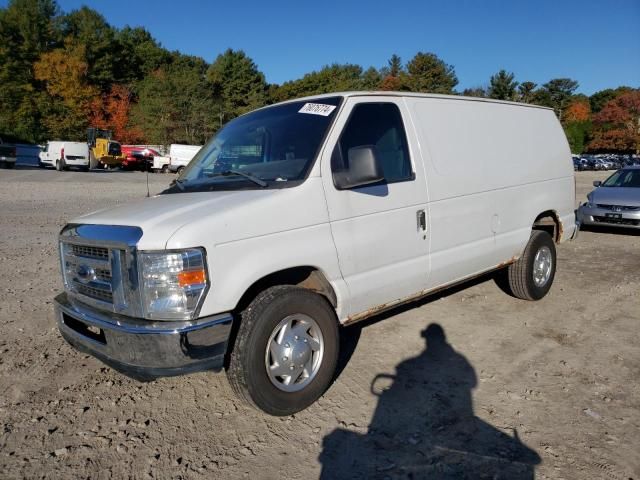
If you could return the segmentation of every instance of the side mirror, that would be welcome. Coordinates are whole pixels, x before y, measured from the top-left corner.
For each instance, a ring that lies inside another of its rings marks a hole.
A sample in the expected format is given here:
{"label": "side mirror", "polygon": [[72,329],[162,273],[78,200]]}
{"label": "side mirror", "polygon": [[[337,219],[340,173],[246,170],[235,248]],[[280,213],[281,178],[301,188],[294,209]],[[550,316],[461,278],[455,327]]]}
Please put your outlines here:
{"label": "side mirror", "polygon": [[384,178],[377,156],[377,148],[373,145],[364,145],[362,146],[354,147],[348,150],[348,169],[334,172],[333,177],[334,184],[338,190],[350,189],[375,183],[381,182]]}
{"label": "side mirror", "polygon": [[602,183],[603,182],[596,180],[598,181],[593,181],[593,186],[596,187],[600,187]]}

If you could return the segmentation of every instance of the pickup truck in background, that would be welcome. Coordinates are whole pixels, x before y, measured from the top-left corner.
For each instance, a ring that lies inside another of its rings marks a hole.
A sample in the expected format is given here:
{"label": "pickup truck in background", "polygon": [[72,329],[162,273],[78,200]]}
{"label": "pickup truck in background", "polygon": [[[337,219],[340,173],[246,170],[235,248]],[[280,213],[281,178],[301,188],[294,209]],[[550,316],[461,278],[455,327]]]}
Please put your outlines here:
{"label": "pickup truck in background", "polygon": [[0,168],[14,168],[16,161],[17,154],[16,153],[16,146],[12,144],[6,144],[0,137]]}

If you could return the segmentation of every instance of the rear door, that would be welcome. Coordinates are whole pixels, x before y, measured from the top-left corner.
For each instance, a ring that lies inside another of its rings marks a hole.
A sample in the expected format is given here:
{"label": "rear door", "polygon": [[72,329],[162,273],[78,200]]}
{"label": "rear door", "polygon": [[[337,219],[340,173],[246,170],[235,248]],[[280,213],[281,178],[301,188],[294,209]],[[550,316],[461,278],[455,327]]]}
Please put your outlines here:
{"label": "rear door", "polygon": [[[402,97],[363,97],[349,97],[323,151],[322,174],[332,231],[342,274],[350,292],[350,303],[347,307],[350,316],[414,294],[426,288],[429,270],[429,243],[424,220],[427,201],[426,183],[413,129],[408,127],[408,117]],[[349,148],[375,144],[385,179],[382,183],[345,190],[337,190],[333,182],[332,171],[346,166]]]}

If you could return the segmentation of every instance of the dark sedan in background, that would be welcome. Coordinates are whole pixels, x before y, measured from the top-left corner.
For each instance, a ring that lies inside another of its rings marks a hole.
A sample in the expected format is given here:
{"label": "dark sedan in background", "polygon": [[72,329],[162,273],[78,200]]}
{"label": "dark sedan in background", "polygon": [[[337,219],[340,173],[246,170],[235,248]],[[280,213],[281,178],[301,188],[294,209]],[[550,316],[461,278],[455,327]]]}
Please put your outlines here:
{"label": "dark sedan in background", "polygon": [[590,225],[614,226],[632,228],[640,228],[640,166],[630,166],[617,171],[603,182],[594,181],[595,189],[587,195],[587,202],[579,206],[578,217],[582,225],[592,226]]}

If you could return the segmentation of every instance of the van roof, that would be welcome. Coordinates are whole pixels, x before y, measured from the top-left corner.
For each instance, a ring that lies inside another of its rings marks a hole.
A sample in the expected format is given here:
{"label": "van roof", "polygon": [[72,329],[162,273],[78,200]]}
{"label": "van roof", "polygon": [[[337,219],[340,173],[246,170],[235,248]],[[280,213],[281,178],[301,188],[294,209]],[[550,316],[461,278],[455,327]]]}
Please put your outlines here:
{"label": "van roof", "polygon": [[510,101],[498,100],[489,98],[462,96],[464,95],[450,95],[426,93],[407,92],[397,91],[347,91],[343,92],[337,92],[310,96],[297,98],[277,103],[276,105],[289,103],[304,100],[317,100],[329,97],[342,96],[346,98],[351,97],[366,96],[399,97],[430,98],[480,102],[504,104],[511,105],[549,110],[553,110],[552,108],[531,104]]}

